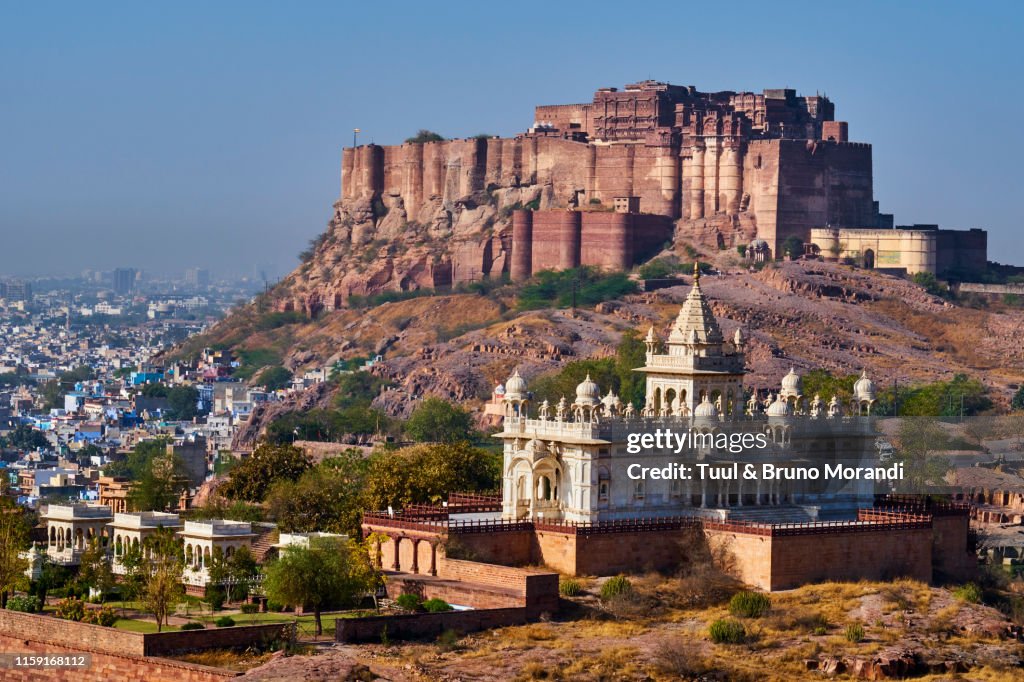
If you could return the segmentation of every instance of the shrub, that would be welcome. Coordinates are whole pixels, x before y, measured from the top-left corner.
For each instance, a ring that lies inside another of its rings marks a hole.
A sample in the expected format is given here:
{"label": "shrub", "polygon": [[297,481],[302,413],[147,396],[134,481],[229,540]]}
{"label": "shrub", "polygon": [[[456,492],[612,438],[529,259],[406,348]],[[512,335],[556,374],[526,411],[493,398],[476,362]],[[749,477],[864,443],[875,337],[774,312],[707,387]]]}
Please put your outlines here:
{"label": "shrub", "polygon": [[454,630],[446,629],[438,636],[436,643],[439,651],[443,652],[456,651],[459,647],[459,636]]}
{"label": "shrub", "polygon": [[709,628],[709,634],[713,642],[717,643],[738,644],[743,642],[746,638],[746,630],[743,624],[738,621],[727,619],[720,619],[713,622]]}
{"label": "shrub", "polygon": [[970,582],[953,590],[954,596],[960,600],[969,603],[976,604],[982,602],[982,590],[976,583]]}
{"label": "shrub", "polygon": [[433,598],[423,602],[422,605],[423,609],[432,613],[444,612],[453,610],[453,607],[449,603],[442,599],[438,598]]}
{"label": "shrub", "polygon": [[221,588],[217,587],[208,590],[205,601],[210,605],[211,610],[215,611],[221,609],[225,600],[225,593]]}
{"label": "shrub", "polygon": [[205,629],[205,627],[202,623],[198,622],[188,622],[180,627],[180,630],[184,631],[189,630],[194,630]]}
{"label": "shrub", "polygon": [[408,611],[418,611],[422,604],[422,600],[418,595],[407,593],[402,593],[395,601],[396,605],[402,609]]}
{"label": "shrub", "polygon": [[82,600],[72,597],[67,597],[58,603],[56,610],[56,616],[62,619],[76,621],[82,621],[85,615],[85,605]]}
{"label": "shrub", "polygon": [[228,616],[221,616],[215,620],[215,625],[218,627],[231,627],[236,625],[235,621],[232,617]]}
{"label": "shrub", "polygon": [[679,271],[679,264],[677,259],[656,258],[641,266],[638,270],[639,275],[645,279],[654,279],[665,278]]}
{"label": "shrub", "polygon": [[9,610],[30,613],[34,613],[39,612],[41,604],[40,598],[33,596],[25,596],[15,595],[8,598],[6,609]]}
{"label": "shrub", "polygon": [[108,606],[105,606],[98,609],[90,610],[86,611],[82,619],[82,622],[108,627],[112,627],[119,618],[113,608]]}
{"label": "shrub", "polygon": [[581,583],[574,579],[565,579],[559,583],[559,591],[562,596],[567,597],[572,597],[579,596],[583,591]]}
{"label": "shrub", "polygon": [[521,288],[517,306],[519,310],[530,310],[549,307],[566,308],[572,304],[574,290],[577,306],[591,306],[604,301],[616,299],[636,292],[638,288],[637,283],[631,280],[622,272],[606,273],[590,266],[583,266],[575,269],[557,271],[553,270],[545,270],[537,273]]}
{"label": "shrub", "polygon": [[253,614],[257,613],[259,608],[257,604],[247,603],[241,605],[240,609],[243,614]]}
{"label": "shrub", "polygon": [[731,599],[729,603],[729,611],[734,616],[749,618],[757,618],[762,616],[770,610],[771,606],[771,601],[769,597],[763,593],[750,591],[742,591],[735,594]]}
{"label": "shrub", "polygon": [[624,576],[620,575],[608,579],[602,586],[600,592],[600,597],[602,601],[608,601],[632,591],[632,583]]}
{"label": "shrub", "polygon": [[847,626],[845,634],[847,641],[854,643],[858,643],[864,640],[865,632],[863,625],[859,623],[852,623]]}
{"label": "shrub", "polygon": [[279,612],[284,609],[284,605],[275,601],[268,600],[267,605],[267,612]]}

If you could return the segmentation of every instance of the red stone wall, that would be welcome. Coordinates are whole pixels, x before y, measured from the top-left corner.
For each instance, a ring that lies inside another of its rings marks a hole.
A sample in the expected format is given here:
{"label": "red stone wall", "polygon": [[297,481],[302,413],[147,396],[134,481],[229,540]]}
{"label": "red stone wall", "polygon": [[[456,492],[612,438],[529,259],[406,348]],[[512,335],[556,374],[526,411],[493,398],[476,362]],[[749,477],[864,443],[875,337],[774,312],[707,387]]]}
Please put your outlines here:
{"label": "red stone wall", "polygon": [[429,614],[419,614],[395,616],[381,616],[337,620],[335,637],[337,642],[380,642],[385,628],[387,639],[436,638],[448,629],[463,633],[492,628],[524,624],[529,621],[524,608],[499,608]]}
{"label": "red stone wall", "polygon": [[9,669],[0,670],[0,678],[5,682],[52,682],[56,680],[64,682],[219,682],[239,676],[238,672],[158,658],[145,658],[121,654],[91,652],[4,635],[0,635],[0,652],[12,653],[65,655],[72,652],[91,654],[91,666],[86,669],[63,668]]}
{"label": "red stone wall", "polygon": [[730,531],[709,529],[704,532],[714,555],[725,555],[732,564],[735,576],[743,582],[764,590],[770,590],[772,579],[772,538],[767,536],[738,533]]}
{"label": "red stone wall", "polygon": [[879,530],[860,532],[825,533],[776,537],[771,538],[770,549],[771,582],[769,586],[757,585],[764,589],[777,590],[794,588],[807,583],[829,580],[882,580],[904,577],[930,582],[932,578],[932,530],[928,528],[901,530]]}
{"label": "red stone wall", "polygon": [[758,219],[758,234],[773,245],[773,254],[788,236],[795,235],[806,240],[812,227],[824,225],[847,226],[871,226],[874,220],[872,176],[872,145],[860,143],[810,142],[799,140],[778,140],[777,145],[779,151],[778,210],[773,243],[771,238],[761,231],[762,223]]}
{"label": "red stone wall", "polygon": [[466,533],[452,534],[451,537],[455,539],[469,551],[475,560],[487,563],[501,564],[508,566],[524,565],[535,563],[533,550],[534,532],[526,530],[519,531],[505,531],[498,533]]}
{"label": "red stone wall", "polygon": [[[93,657],[90,669],[0,670],[0,680],[110,680],[115,682],[154,681],[210,682],[236,676],[235,672],[151,657],[163,653],[230,646],[245,646],[252,641],[263,641],[271,631],[279,633],[282,626],[255,626],[226,629],[144,634],[70,621],[57,621],[54,617],[0,610],[0,651],[7,653],[88,653]],[[256,640],[247,637],[254,634],[259,636]]]}
{"label": "red stone wall", "polygon": [[610,212],[553,210],[549,211],[518,211],[513,214],[512,280],[521,280],[541,270],[573,268],[582,265],[617,271],[630,269],[638,260],[655,252],[672,237],[673,227],[670,219],[661,215],[614,213]]}
{"label": "red stone wall", "polygon": [[436,598],[442,599],[450,604],[471,607],[475,609],[506,608],[525,608],[525,597],[512,594],[508,591],[493,587],[486,587],[446,580],[427,580],[406,574],[388,575],[386,586],[388,596],[393,599],[404,593],[419,595],[424,600]]}
{"label": "red stone wall", "polygon": [[969,549],[967,542],[970,519],[967,513],[959,515],[948,515],[938,514],[933,517],[933,567],[935,581],[946,581],[965,582],[976,578],[978,567],[977,557]]}

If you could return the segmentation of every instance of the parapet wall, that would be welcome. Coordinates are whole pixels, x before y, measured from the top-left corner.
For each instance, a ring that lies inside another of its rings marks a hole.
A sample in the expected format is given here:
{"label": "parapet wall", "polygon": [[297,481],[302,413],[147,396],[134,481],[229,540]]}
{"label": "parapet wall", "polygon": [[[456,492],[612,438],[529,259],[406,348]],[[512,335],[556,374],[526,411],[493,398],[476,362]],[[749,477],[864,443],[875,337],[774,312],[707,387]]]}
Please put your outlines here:
{"label": "parapet wall", "polygon": [[[728,551],[736,576],[745,583],[767,590],[785,589],[823,580],[887,579],[904,576],[924,581],[970,578],[973,568],[968,545],[968,517],[966,508],[938,507],[933,509],[879,508],[861,510],[856,521],[816,522],[801,524],[777,524],[716,522],[692,517],[622,521],[609,524],[549,524],[503,521],[448,529],[449,542],[457,540],[461,550],[475,559],[471,562],[442,559],[440,575],[507,588],[518,584],[516,574],[493,564],[515,565],[540,564],[569,575],[608,575],[626,571],[672,570],[702,533],[711,547]],[[416,521],[395,521],[405,535],[416,532]],[[558,588],[556,583],[537,589],[541,595]],[[423,524],[430,527],[444,522],[432,518]]]}
{"label": "parapet wall", "polygon": [[383,632],[388,639],[436,638],[449,629],[464,633],[499,627],[526,624],[529,620],[524,608],[494,608],[474,610],[389,616],[378,616],[336,620],[335,641],[348,643],[365,642],[381,642]]}
{"label": "parapet wall", "polygon": [[75,681],[147,682],[153,680],[181,682],[214,682],[237,676],[237,672],[165,659],[160,655],[216,648],[243,648],[256,644],[263,644],[281,636],[289,625],[279,624],[161,633],[140,633],[53,618],[49,616],[0,610],[0,650],[5,653],[58,654],[83,653],[92,656],[92,665],[86,669],[5,669],[0,676],[4,680],[32,681],[57,679]]}

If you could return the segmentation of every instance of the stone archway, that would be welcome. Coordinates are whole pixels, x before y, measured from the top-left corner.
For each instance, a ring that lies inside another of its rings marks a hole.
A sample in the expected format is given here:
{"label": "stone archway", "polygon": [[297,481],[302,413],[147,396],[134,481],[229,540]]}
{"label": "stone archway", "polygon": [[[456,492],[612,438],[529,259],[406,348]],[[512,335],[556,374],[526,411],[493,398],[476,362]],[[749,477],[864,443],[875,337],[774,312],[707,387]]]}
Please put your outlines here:
{"label": "stone archway", "polygon": [[863,256],[863,267],[867,269],[873,269],[875,266],[875,253],[873,249],[865,249]]}

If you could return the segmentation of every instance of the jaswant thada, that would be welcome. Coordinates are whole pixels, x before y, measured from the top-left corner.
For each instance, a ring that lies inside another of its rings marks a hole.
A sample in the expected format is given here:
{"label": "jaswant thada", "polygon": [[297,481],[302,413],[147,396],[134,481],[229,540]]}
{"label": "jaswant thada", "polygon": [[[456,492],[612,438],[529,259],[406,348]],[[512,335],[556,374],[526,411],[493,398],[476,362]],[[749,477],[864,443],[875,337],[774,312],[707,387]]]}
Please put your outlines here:
{"label": "jaswant thada", "polygon": [[[506,565],[545,565],[566,574],[607,575],[622,571],[672,568],[698,539],[727,551],[738,578],[762,589],[783,589],[818,580],[907,576],[926,581],[969,575],[975,565],[968,548],[968,510],[952,505],[893,498],[873,480],[749,480],[736,476],[636,476],[637,470],[734,469],[734,463],[754,464],[756,468],[856,467],[876,465],[874,416],[875,386],[864,372],[855,384],[852,399],[846,405],[836,396],[803,396],[801,379],[792,369],[766,397],[744,392],[744,338],[741,330],[727,343],[700,285],[700,273],[694,272],[694,283],[663,342],[654,327],[646,333],[645,389],[645,402],[639,410],[587,377],[577,386],[574,399],[534,405],[527,382],[516,370],[496,392],[503,395],[503,463],[502,494],[489,505],[454,495],[444,508],[365,513],[363,529],[381,539],[377,557],[384,569],[399,573],[442,573],[447,551],[456,546],[460,557]],[[637,434],[688,433],[686,442],[665,438],[665,447],[635,447]],[[739,454],[728,443],[752,443]]]}
{"label": "jaswant thada", "polygon": [[[516,371],[503,388],[506,411],[503,431],[497,435],[504,443],[503,518],[564,520],[589,523],[642,516],[655,517],[695,513],[722,519],[751,519],[781,521],[809,521],[824,516],[856,515],[857,506],[871,503],[875,490],[870,486],[836,488],[822,484],[783,487],[778,481],[709,480],[638,480],[629,473],[641,469],[664,470],[679,462],[721,463],[731,469],[734,462],[762,463],[842,461],[859,462],[874,457],[874,430],[869,416],[877,395],[872,381],[864,374],[856,383],[847,416],[836,395],[827,404],[819,394],[809,400],[802,394],[801,379],[792,369],[782,380],[781,388],[760,402],[754,393],[744,398],[744,339],[740,329],[727,344],[700,286],[700,272],[695,270],[694,283],[663,345],[653,327],[646,334],[645,392],[646,402],[639,412],[610,391],[602,397],[600,387],[588,377],[578,385],[571,405],[563,399],[553,408],[544,400],[531,418],[528,385]],[[688,432],[691,447],[633,448],[640,435],[669,433]],[[739,442],[758,444],[739,453],[721,445]]]}

